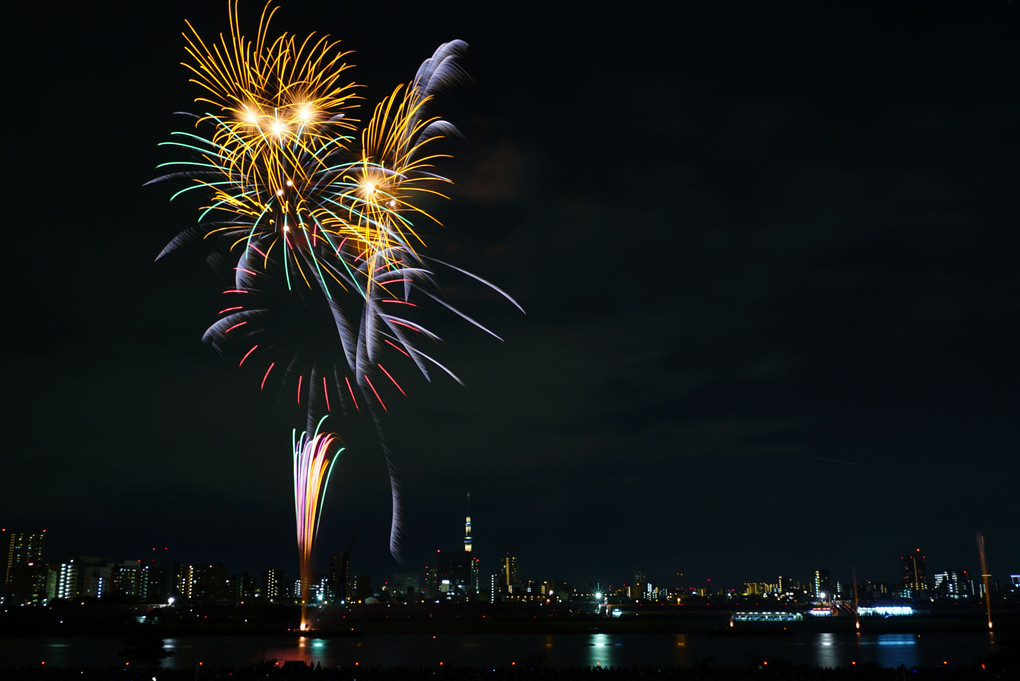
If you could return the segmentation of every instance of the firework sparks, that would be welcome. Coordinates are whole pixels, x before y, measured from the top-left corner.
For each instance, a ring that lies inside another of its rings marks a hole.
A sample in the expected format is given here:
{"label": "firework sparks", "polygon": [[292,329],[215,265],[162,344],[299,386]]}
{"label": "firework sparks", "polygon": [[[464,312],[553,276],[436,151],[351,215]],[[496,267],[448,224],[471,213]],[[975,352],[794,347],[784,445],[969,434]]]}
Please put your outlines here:
{"label": "firework sparks", "polygon": [[311,566],[313,547],[319,524],[329,478],[335,461],[344,450],[334,434],[322,433],[317,428],[314,434],[303,433],[298,437],[295,430],[293,438],[293,462],[295,509],[301,590],[301,630],[308,629],[306,611],[308,591],[312,574]]}
{"label": "firework sparks", "polygon": [[[414,222],[419,218],[438,224],[437,218],[420,206],[420,199],[444,195],[433,187],[450,181],[434,172],[433,163],[444,156],[427,151],[431,142],[457,133],[450,123],[427,112],[437,90],[464,77],[455,59],[467,48],[461,40],[444,43],[423,63],[411,83],[401,85],[379,103],[358,138],[358,122],[345,114],[356,106],[358,85],[344,77],[351,67],[337,41],[310,36],[301,41],[285,33],[273,39],[269,27],[276,8],[265,6],[254,41],[242,35],[235,2],[230,9],[230,36],[208,45],[189,23],[185,37],[192,79],[204,92],[196,101],[211,110],[193,117],[198,132],[177,132],[167,145],[185,152],[190,158],[161,165],[174,171],[155,180],[187,180],[187,186],[173,196],[202,189],[210,201],[201,211],[198,224],[172,240],[159,257],[195,241],[225,240],[227,248],[237,254],[233,292],[253,291],[255,271],[282,278],[288,291],[302,287],[331,301],[336,329],[352,377],[368,398],[383,345],[397,347],[429,379],[429,366],[437,366],[452,376],[452,372],[416,347],[419,340],[439,338],[406,316],[417,304],[410,300],[415,289],[437,289],[427,297],[441,302],[432,269],[419,252],[426,244]],[[211,340],[229,329],[217,323],[206,336]]]}
{"label": "firework sparks", "polygon": [[187,184],[171,198],[195,191],[206,197],[196,225],[173,238],[158,257],[193,243],[213,244],[235,261],[233,279],[225,294],[231,298],[202,338],[239,366],[255,370],[260,390],[276,383],[303,411],[308,430],[293,439],[296,519],[302,578],[302,606],[306,600],[312,550],[330,469],[341,449],[336,436],[318,432],[327,414],[371,414],[389,470],[393,504],[390,550],[399,559],[400,504],[396,474],[382,435],[377,407],[385,411],[388,394],[407,394],[385,363],[384,352],[413,363],[427,380],[435,367],[459,381],[452,371],[419,348],[422,342],[440,339],[414,318],[420,300],[437,303],[494,336],[491,331],[445,302],[431,266],[438,264],[479,281],[517,305],[506,293],[472,274],[423,255],[426,243],[416,221],[440,224],[421,204],[426,198],[445,197],[439,188],[450,181],[435,172],[434,164],[446,155],[434,151],[434,141],[457,134],[453,125],[429,112],[435,92],[465,76],[456,62],[467,46],[461,40],[442,44],[408,83],[399,85],[375,107],[364,128],[350,115],[359,103],[359,85],[348,78],[350,54],[328,36],[272,35],[271,24],[277,8],[266,3],[253,40],[241,32],[237,0],[229,4],[230,34],[208,43],[189,22],[184,37],[191,79],[202,91],[194,101],[207,110],[190,116],[195,131],[176,131],[165,145],[187,156],[161,165],[168,172],[152,182],[173,179]]}
{"label": "firework sparks", "polygon": [[426,118],[427,105],[437,88],[454,80],[459,71],[454,58],[467,47],[461,40],[445,44],[422,66],[412,83],[400,86],[377,106],[361,135],[361,147],[357,148],[358,121],[346,116],[357,105],[359,85],[346,79],[348,53],[341,50],[337,41],[310,36],[301,41],[284,33],[272,39],[269,26],[276,9],[266,5],[254,41],[241,34],[235,2],[230,13],[231,36],[208,46],[190,24],[185,37],[192,79],[204,92],[194,101],[209,108],[203,115],[192,115],[197,132],[176,132],[166,144],[185,152],[189,159],[162,164],[174,171],[162,178],[188,179],[188,185],[174,196],[200,189],[209,198],[196,227],[181,234],[164,249],[162,255],[196,239],[223,238],[231,250],[239,250],[239,272],[250,261],[275,262],[289,284],[320,288],[327,297],[336,289],[352,288],[368,299],[372,288],[381,284],[376,272],[423,267],[413,244],[425,245],[412,220],[419,216],[438,222],[415,202],[420,195],[443,195],[428,185],[449,182],[432,171],[433,161],[442,155],[427,153],[427,144],[456,131],[439,117]]}

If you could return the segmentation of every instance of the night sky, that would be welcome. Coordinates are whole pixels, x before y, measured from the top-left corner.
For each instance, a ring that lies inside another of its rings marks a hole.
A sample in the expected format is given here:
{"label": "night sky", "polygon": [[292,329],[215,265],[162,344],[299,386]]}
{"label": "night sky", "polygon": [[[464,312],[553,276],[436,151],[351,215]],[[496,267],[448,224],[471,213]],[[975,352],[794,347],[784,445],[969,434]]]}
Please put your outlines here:
{"label": "night sky", "polygon": [[[569,15],[542,4],[388,5],[282,0],[277,30],[329,33],[350,50],[369,108],[445,41],[460,37],[471,45],[463,64],[474,80],[444,96],[441,110],[466,136],[442,170],[456,181],[448,201],[429,206],[445,224],[426,228],[428,252],[490,280],[519,300],[526,314],[464,277],[446,280],[449,301],[503,336],[501,343],[437,308],[426,321],[445,341],[438,353],[466,385],[400,368],[408,398],[390,405],[383,427],[401,483],[404,506],[403,568],[388,555],[389,489],[383,457],[358,423],[331,483],[320,533],[318,568],[354,539],[351,570],[382,579],[399,570],[422,573],[433,552],[461,547],[466,493],[470,492],[476,551],[486,576],[509,551],[526,578],[565,578],[580,586],[627,583],[638,569],[661,586],[770,580],[826,567],[836,579],[897,580],[900,555],[920,547],[930,570],[979,570],[975,534],[983,531],[994,578],[1020,572],[1016,460],[1020,438],[1020,276],[1018,272],[1020,75],[1017,2],[926,4],[872,13],[856,3],[825,3],[824,13],[778,13],[761,3],[681,2],[670,14],[640,2]],[[198,249],[155,262],[164,245],[198,218],[190,204],[168,202],[174,185],[143,186],[172,155],[156,146],[183,125],[173,111],[198,111],[182,62],[185,18],[206,37],[227,29],[227,2],[154,3],[139,13],[117,3],[19,3],[5,24],[6,143],[2,447],[0,526],[48,529],[47,559],[78,555],[167,560],[226,563],[232,572],[277,567],[297,576],[289,447],[294,420],[200,338],[215,317],[219,284]],[[244,16],[256,21],[261,2],[243,1]]]}

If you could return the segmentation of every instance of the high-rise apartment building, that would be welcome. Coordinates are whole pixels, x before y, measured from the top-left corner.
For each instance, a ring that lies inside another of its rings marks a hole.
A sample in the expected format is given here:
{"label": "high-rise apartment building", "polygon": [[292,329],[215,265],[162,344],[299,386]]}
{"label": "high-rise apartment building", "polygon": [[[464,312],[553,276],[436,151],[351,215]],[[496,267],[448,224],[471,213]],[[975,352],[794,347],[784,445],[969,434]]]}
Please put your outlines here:
{"label": "high-rise apartment building", "polygon": [[36,531],[25,531],[8,528],[1,528],[0,533],[0,577],[0,591],[9,591],[19,572],[24,572],[32,567],[41,565],[42,561],[46,530]]}
{"label": "high-rise apartment building", "polygon": [[283,591],[283,571],[275,569],[268,569],[263,572],[260,587],[261,596],[270,602],[275,602],[279,600]]}
{"label": "high-rise apartment building", "polygon": [[175,563],[174,572],[174,589],[179,599],[189,600],[193,598],[194,594],[195,574],[195,567],[189,564]]}
{"label": "high-rise apartment building", "polygon": [[501,595],[505,597],[513,597],[520,589],[520,577],[517,558],[508,554],[501,560],[500,567],[499,591]]}
{"label": "high-rise apartment building", "polygon": [[192,583],[190,597],[195,599],[212,600],[222,600],[226,598],[228,593],[228,575],[226,566],[221,563],[204,563],[191,566]]}
{"label": "high-rise apartment building", "polygon": [[903,572],[903,584],[904,592],[909,596],[915,596],[927,590],[927,585],[925,573],[925,556],[920,553],[919,547],[913,552],[901,557]]}
{"label": "high-rise apartment building", "polygon": [[60,564],[56,597],[62,599],[72,599],[78,597],[80,580],[79,569],[79,565],[73,558],[65,562]]}
{"label": "high-rise apartment building", "polygon": [[111,576],[110,565],[105,557],[90,557],[84,556],[79,558],[79,596],[91,598],[102,598],[110,593],[111,583]]}
{"label": "high-rise apartment building", "polygon": [[831,598],[832,592],[829,569],[818,569],[813,571],[812,576],[812,596],[817,600],[825,600]]}
{"label": "high-rise apartment building", "polygon": [[968,571],[964,570],[949,570],[934,574],[934,590],[938,596],[954,599],[965,598],[973,595],[972,583]]}
{"label": "high-rise apartment building", "polygon": [[144,590],[141,584],[142,573],[140,561],[134,560],[128,560],[110,566],[110,574],[111,582],[110,587],[111,593],[130,600],[140,600]]}
{"label": "high-rise apartment building", "polygon": [[165,603],[176,594],[174,564],[160,563],[154,560],[140,567],[139,592],[140,601],[151,603]]}

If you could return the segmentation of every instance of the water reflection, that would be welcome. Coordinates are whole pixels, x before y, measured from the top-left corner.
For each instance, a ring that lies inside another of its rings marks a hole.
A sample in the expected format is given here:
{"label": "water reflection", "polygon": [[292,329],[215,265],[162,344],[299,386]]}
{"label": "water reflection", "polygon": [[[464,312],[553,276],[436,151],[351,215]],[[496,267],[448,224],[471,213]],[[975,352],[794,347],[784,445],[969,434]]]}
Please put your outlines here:
{"label": "water reflection", "polygon": [[67,664],[67,653],[68,643],[59,639],[58,641],[47,643],[44,648],[43,659],[53,665],[62,665]]}
{"label": "water reflection", "polygon": [[556,653],[555,640],[554,636],[550,634],[543,635],[541,651],[536,656],[538,664],[542,666],[554,667],[559,666]]}
{"label": "water reflection", "polygon": [[167,638],[163,639],[163,645],[164,653],[170,653],[158,662],[159,668],[167,670],[176,668],[176,659],[178,656],[178,642],[176,638]]}
{"label": "water reflection", "polygon": [[333,663],[331,659],[337,651],[333,650],[331,655],[327,641],[320,638],[308,636],[298,636],[296,645],[263,647],[262,656],[263,661],[271,661],[275,660],[282,664],[287,661],[299,661],[304,662],[313,667],[317,665],[327,666]]}
{"label": "water reflection", "polygon": [[834,668],[840,665],[840,656],[838,653],[836,637],[831,633],[821,633],[816,643],[816,665],[823,668]]}
{"label": "water reflection", "polygon": [[597,633],[589,635],[588,648],[589,652],[587,666],[596,667],[594,666],[609,667],[618,665],[616,648],[619,644],[611,635],[603,633]]}
{"label": "water reflection", "polygon": [[674,640],[674,650],[673,665],[680,667],[685,667],[690,664],[688,643],[689,643],[687,634],[676,634]]}
{"label": "water reflection", "polygon": [[[723,665],[745,665],[752,659],[788,659],[793,663],[832,668],[868,664],[889,668],[940,665],[947,659],[949,666],[967,665],[994,651],[991,637],[982,633],[936,633],[912,634],[839,632],[794,634],[782,637],[713,637],[701,633],[679,634],[612,634],[600,633],[472,635],[377,635],[353,638],[229,636],[179,637],[163,639],[164,650],[173,654],[158,663],[164,669],[196,669],[201,662],[207,668],[219,666],[246,667],[274,659],[282,664],[291,659],[326,666],[437,666],[441,663],[486,668],[517,666],[634,668],[640,666],[689,667],[704,659]],[[124,639],[113,637],[6,637],[0,637],[0,664],[37,666],[44,660],[47,666],[123,664]]]}
{"label": "water reflection", "polygon": [[45,644],[43,650],[42,657],[40,661],[44,664],[57,665],[67,665],[67,642],[59,639]]}
{"label": "water reflection", "polygon": [[878,634],[875,641],[861,643],[866,644],[877,645],[876,660],[880,666],[896,668],[902,665],[907,669],[920,664],[920,657],[918,649],[918,636],[913,634]]}
{"label": "water reflection", "polygon": [[808,645],[813,655],[813,664],[823,668],[845,667],[864,662],[873,662],[882,667],[897,668],[901,665],[908,668],[921,664],[918,635],[914,634],[854,634],[852,637],[836,633],[820,633],[801,643]]}

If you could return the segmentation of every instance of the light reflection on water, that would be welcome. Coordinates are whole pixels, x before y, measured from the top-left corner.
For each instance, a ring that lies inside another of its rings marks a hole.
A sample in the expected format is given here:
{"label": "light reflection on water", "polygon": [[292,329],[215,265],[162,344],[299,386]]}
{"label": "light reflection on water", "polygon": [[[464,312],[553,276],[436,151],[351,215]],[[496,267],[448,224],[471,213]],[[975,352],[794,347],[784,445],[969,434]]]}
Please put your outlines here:
{"label": "light reflection on water", "polygon": [[615,649],[619,644],[612,635],[601,633],[590,634],[588,643],[589,649],[589,654],[586,666],[593,667],[599,666],[606,667],[617,666],[618,663]]}
{"label": "light reflection on water", "polygon": [[918,636],[911,634],[883,634],[878,636],[876,641],[872,642],[865,639],[861,641],[861,646],[873,645],[877,646],[876,660],[880,666],[891,667],[898,667],[902,664],[905,668],[909,668],[920,664],[920,654],[918,648]]}
{"label": "light reflection on water", "polygon": [[824,668],[834,668],[840,665],[839,656],[835,644],[834,635],[831,633],[821,633],[817,642],[816,659],[816,666]]}
{"label": "light reflection on water", "polygon": [[69,644],[65,641],[58,640],[56,641],[48,642],[44,650],[42,657],[43,660],[52,661],[51,664],[58,665],[62,665],[67,664],[66,658],[68,651],[64,649],[69,648]]}
{"label": "light reflection on water", "polygon": [[[596,632],[571,634],[383,635],[348,638],[228,636],[218,637],[185,637],[164,639],[164,648],[173,655],[160,662],[162,668],[244,667],[270,661],[300,660],[311,665],[361,667],[386,666],[437,667],[441,664],[482,668],[517,666],[577,667],[691,666],[702,660],[721,665],[746,665],[756,660],[784,658],[796,664],[833,668],[872,663],[888,668],[941,665],[943,658],[952,666],[972,664],[993,652],[992,640],[984,633],[883,634],[871,633],[817,633],[782,636],[717,637],[704,634],[611,634]],[[0,640],[0,665],[50,665],[77,666],[121,664],[125,640],[114,638],[70,637],[5,637]]]}
{"label": "light reflection on water", "polygon": [[689,666],[690,662],[688,646],[688,634],[677,634],[674,638],[674,650],[673,665],[679,667],[684,667]]}
{"label": "light reflection on water", "polygon": [[[326,640],[319,638],[307,636],[298,636],[298,648],[296,657],[282,657],[281,655],[275,654],[271,657],[277,659],[294,659],[302,661],[313,667],[317,665],[327,666],[330,665],[329,656],[329,647]],[[287,651],[279,651],[285,654]]]}
{"label": "light reflection on water", "polygon": [[[812,636],[793,639],[792,646],[808,653],[807,657],[796,652],[791,656],[795,661],[825,668],[843,667],[867,662],[888,668],[897,668],[901,666],[908,668],[925,664],[931,665],[939,663],[938,657],[942,646],[933,643],[928,655],[924,658],[918,644],[919,636],[915,634],[889,633],[874,634],[819,633]],[[942,635],[945,641],[960,640],[960,636]],[[979,654],[971,654],[966,659],[967,663],[976,660]],[[954,657],[957,664],[964,660],[962,652]],[[974,637],[975,651],[981,647],[980,642]]]}

